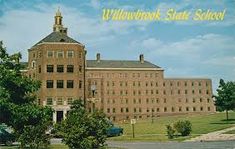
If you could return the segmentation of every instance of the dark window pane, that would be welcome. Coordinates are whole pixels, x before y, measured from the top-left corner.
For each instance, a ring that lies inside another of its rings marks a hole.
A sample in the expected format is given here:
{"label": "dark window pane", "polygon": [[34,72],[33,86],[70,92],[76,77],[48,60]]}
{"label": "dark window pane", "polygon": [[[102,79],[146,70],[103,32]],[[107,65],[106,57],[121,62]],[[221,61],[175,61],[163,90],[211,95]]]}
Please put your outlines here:
{"label": "dark window pane", "polygon": [[57,80],[57,88],[63,88],[64,84],[63,80]]}
{"label": "dark window pane", "polygon": [[67,65],[67,72],[72,73],[74,72],[74,66],[72,65]]}
{"label": "dark window pane", "polygon": [[74,86],[74,81],[72,80],[67,80],[67,88],[73,88]]}
{"label": "dark window pane", "polygon": [[53,72],[54,69],[52,68],[54,68],[53,65],[47,65],[47,72],[50,72],[48,73]]}
{"label": "dark window pane", "polygon": [[53,80],[47,80],[46,83],[46,87],[49,88],[53,88]]}
{"label": "dark window pane", "polygon": [[64,65],[57,65],[57,72],[60,73],[64,72]]}

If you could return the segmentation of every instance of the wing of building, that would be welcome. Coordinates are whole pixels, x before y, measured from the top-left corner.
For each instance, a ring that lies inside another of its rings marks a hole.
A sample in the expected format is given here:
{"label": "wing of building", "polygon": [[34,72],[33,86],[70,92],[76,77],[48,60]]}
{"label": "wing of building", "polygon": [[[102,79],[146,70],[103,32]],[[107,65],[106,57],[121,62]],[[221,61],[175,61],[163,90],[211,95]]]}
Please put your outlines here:
{"label": "wing of building", "polygon": [[28,51],[28,65],[27,70],[23,72],[30,77],[42,81],[41,89],[38,92],[38,103],[43,106],[48,105],[53,107],[55,111],[52,118],[55,122],[60,121],[65,118],[66,114],[70,109],[70,105],[74,99],[82,99],[90,112],[96,109],[102,110],[107,114],[108,118],[114,121],[118,121],[127,120],[133,118],[146,118],[155,116],[191,113],[206,113],[215,112],[215,107],[212,98],[212,84],[210,79],[198,78],[193,79],[191,78],[164,78],[164,71],[161,67],[144,60],[144,54],[140,55],[138,60],[105,60],[101,59],[101,55],[98,53],[95,60],[86,60],[86,55],[85,46],[67,35],[67,28],[63,28],[61,11],[57,10],[55,17],[55,23],[53,26],[53,32],[32,46]]}

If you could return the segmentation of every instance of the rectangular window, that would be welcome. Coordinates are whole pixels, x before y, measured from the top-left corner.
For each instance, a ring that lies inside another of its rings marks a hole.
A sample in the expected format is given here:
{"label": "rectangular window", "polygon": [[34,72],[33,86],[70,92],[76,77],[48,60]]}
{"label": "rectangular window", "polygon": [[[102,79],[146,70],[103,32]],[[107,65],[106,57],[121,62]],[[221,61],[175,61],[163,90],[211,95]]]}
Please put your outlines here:
{"label": "rectangular window", "polygon": [[189,111],[189,107],[186,107],[186,111]]}
{"label": "rectangular window", "polygon": [[167,107],[164,107],[164,112],[167,112]]}
{"label": "rectangular window", "polygon": [[179,107],[179,111],[181,112],[182,111],[182,107]]}
{"label": "rectangular window", "polygon": [[46,88],[53,88],[53,80],[47,80],[46,83]]}
{"label": "rectangular window", "polygon": [[63,58],[64,56],[64,52],[62,51],[58,51],[57,54],[57,58]]}
{"label": "rectangular window", "polygon": [[54,66],[52,65],[47,65],[47,72],[50,73],[54,72]]}
{"label": "rectangular window", "polygon": [[52,98],[47,98],[47,103],[46,101],[47,105],[52,105],[53,103]]}
{"label": "rectangular window", "polygon": [[53,56],[53,51],[47,51],[47,56],[48,58],[52,58]]}
{"label": "rectangular window", "polygon": [[74,56],[74,51],[72,50],[68,50],[67,53],[67,57],[69,58],[73,58]]}
{"label": "rectangular window", "polygon": [[199,90],[199,94],[203,93],[201,92],[203,91]]}
{"label": "rectangular window", "polygon": [[74,86],[74,81],[72,80],[67,80],[67,88],[73,88]]}
{"label": "rectangular window", "polygon": [[57,80],[57,88],[63,88],[64,86],[64,81],[62,80]]}
{"label": "rectangular window", "polygon": [[39,73],[41,73],[41,65],[39,65],[38,72]]}
{"label": "rectangular window", "polygon": [[73,98],[68,98],[67,103],[69,105],[71,105],[73,101]]}
{"label": "rectangular window", "polygon": [[82,58],[82,52],[79,52],[78,55],[79,58]]}
{"label": "rectangular window", "polygon": [[200,107],[200,110],[203,111],[203,107]]}
{"label": "rectangular window", "polygon": [[83,88],[82,87],[82,81],[79,81],[79,89]]}
{"label": "rectangular window", "polygon": [[67,72],[69,73],[73,73],[74,71],[74,65],[67,65]]}
{"label": "rectangular window", "polygon": [[62,98],[58,98],[57,101],[57,105],[63,105],[63,99]]}
{"label": "rectangular window", "polygon": [[57,65],[57,72],[59,73],[63,73],[64,71],[64,65]]}
{"label": "rectangular window", "polygon": [[79,70],[80,74],[82,71],[82,67],[83,66],[79,65]]}

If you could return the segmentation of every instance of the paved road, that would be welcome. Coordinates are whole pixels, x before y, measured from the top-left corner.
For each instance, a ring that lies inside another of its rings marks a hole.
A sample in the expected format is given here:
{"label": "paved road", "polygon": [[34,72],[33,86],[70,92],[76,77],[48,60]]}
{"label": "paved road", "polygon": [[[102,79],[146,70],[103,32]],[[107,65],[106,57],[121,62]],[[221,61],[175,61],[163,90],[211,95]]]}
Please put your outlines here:
{"label": "paved road", "polygon": [[168,142],[164,143],[156,142],[122,142],[112,141],[108,141],[108,146],[123,149],[235,149],[235,141],[225,141],[207,142]]}
{"label": "paved road", "polygon": [[189,139],[191,140],[186,140],[186,142],[189,141],[202,141],[200,140],[205,141],[217,141],[228,140],[226,141],[230,140],[234,140],[235,142],[235,134],[223,134],[223,133],[233,130],[235,130],[235,126],[233,127],[232,127],[218,131],[213,132],[206,134],[204,134],[200,136],[193,138]]}

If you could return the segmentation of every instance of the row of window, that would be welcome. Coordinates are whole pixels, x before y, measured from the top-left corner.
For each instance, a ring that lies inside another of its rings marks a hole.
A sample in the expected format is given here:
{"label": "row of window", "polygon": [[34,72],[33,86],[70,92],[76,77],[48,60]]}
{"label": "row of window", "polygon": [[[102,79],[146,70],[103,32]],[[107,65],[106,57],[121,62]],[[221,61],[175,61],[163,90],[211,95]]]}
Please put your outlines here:
{"label": "row of window", "polygon": [[[144,95],[148,95],[159,94],[159,90],[147,90],[143,92],[143,91],[140,90],[136,91],[138,90],[133,90],[132,93],[134,95],[139,95],[143,94]],[[120,90],[119,93],[119,95],[128,95],[128,90]],[[180,95],[180,94],[188,94],[188,90],[184,90],[184,92],[182,93],[182,90],[177,90],[176,94]],[[107,95],[112,95],[110,94],[114,95],[116,94],[115,90],[107,90]],[[199,94],[203,94],[202,90],[200,88],[197,93]],[[165,90],[162,91],[163,95],[165,95],[169,93]],[[196,94],[196,91],[195,90],[191,90],[191,91],[192,94]],[[209,95],[207,94],[210,94],[209,90],[207,90],[206,89],[205,94]],[[174,92],[172,89],[169,94],[172,95],[174,94]]]}
{"label": "row of window", "polygon": [[[57,65],[56,68],[56,72],[61,73],[65,72],[64,71],[64,65]],[[66,70],[67,73],[73,73],[74,71],[74,65],[67,65]],[[47,72],[49,73],[53,73],[54,71],[54,65],[47,65]],[[81,71],[82,73],[82,67],[80,64],[78,69],[80,73]],[[41,72],[41,68],[39,65],[39,74]]]}
{"label": "row of window", "polygon": [[[161,99],[157,98],[158,99],[151,98],[153,99],[146,98],[145,103],[149,104],[152,103],[160,103],[161,101]],[[210,99],[208,98],[206,99],[200,98],[198,99],[194,98],[190,100],[191,101],[194,103],[199,102],[201,103],[202,102],[205,100],[206,100],[207,103],[210,103]],[[141,98],[137,99],[134,98],[132,101],[133,104],[140,104],[144,101]],[[125,99],[121,99],[120,102],[122,104],[128,104],[129,100],[127,98]],[[116,100],[115,99],[109,100],[111,99],[107,99],[107,104],[111,104],[109,103],[115,104],[116,102]],[[187,97],[185,100],[184,98],[184,102],[187,103],[189,102],[189,100]],[[163,103],[167,103],[167,99],[165,97],[163,100]],[[178,102],[182,102],[182,98],[181,100],[179,97]],[[103,101],[104,100],[100,101],[103,102]]]}
{"label": "row of window", "polygon": [[[65,51],[47,51],[47,57],[50,58],[54,58],[52,57],[59,58],[64,58],[65,56],[64,57]],[[74,56],[74,51],[72,50],[68,50],[66,56],[68,58],[73,58]],[[81,56],[80,53],[79,55]]]}
{"label": "row of window", "polygon": [[[74,50],[68,50],[67,52],[60,50],[55,51],[51,50],[48,50],[47,53],[47,57],[50,58],[54,58],[52,57],[57,58],[63,58],[65,57],[65,53],[66,53],[66,57],[69,58],[73,58],[74,56]],[[36,59],[36,55],[38,59],[39,58],[42,57],[42,53],[40,51],[36,53],[35,52],[32,54],[34,59],[35,57]],[[78,52],[78,57],[81,58],[82,58],[82,52]]]}
{"label": "row of window", "polygon": [[[55,105],[64,105],[64,101],[63,98],[58,98],[54,101],[56,102]],[[49,97],[48,97],[46,101],[46,105],[53,105],[53,98]],[[67,104],[70,105],[72,104],[73,100],[73,98],[67,98]]]}
{"label": "row of window", "polygon": [[[183,110],[183,108],[181,107],[176,107],[178,108],[172,107],[173,108],[164,107],[162,110],[164,112],[182,112]],[[206,109],[203,108],[205,107],[200,106],[202,107],[185,107],[184,110],[187,111],[205,111]],[[152,112],[159,112],[161,111],[161,108],[155,108],[157,109],[152,108],[152,109],[147,108],[146,111],[147,113]],[[130,112],[128,107],[124,108],[120,108],[120,112],[123,113],[128,113]],[[107,108],[106,111],[108,113],[116,113],[116,108]],[[142,113],[142,108],[133,108],[133,113]],[[211,109],[212,108],[208,107],[207,108],[207,111],[211,111]]]}
{"label": "row of window", "polygon": [[[145,86],[147,87],[149,86],[153,87],[154,86],[158,87],[159,86],[158,82],[145,82]],[[128,86],[128,81],[119,81],[119,85],[120,87],[127,86]],[[141,84],[141,81],[133,81],[132,84],[133,88],[135,86],[139,86],[140,88]],[[115,86],[116,82],[114,81],[107,81],[106,84],[106,86]],[[202,86],[202,83],[200,82],[198,82],[198,86]],[[166,85],[165,81],[162,85],[164,88]],[[194,84],[196,83],[194,82],[192,82],[192,86],[195,86]],[[176,86],[180,86],[180,82],[177,82],[178,85]],[[185,82],[185,86],[187,86],[187,82]],[[206,83],[205,83],[207,87],[208,85],[207,81]],[[169,85],[172,86],[172,83]],[[96,84],[96,82],[93,83]]]}
{"label": "row of window", "polygon": [[99,77],[114,78],[118,77],[121,78],[126,78],[130,77],[135,78],[144,78],[142,77],[148,78],[148,77],[152,78],[156,77],[154,78],[158,77],[159,74],[157,73],[144,73],[146,74],[134,73],[131,74],[127,73],[117,73],[119,74],[115,73],[106,73],[105,75],[100,73],[98,74],[96,74],[90,73],[89,77]]}
{"label": "row of window", "polygon": [[[54,88],[54,80],[46,80],[46,88]],[[56,88],[64,88],[64,80],[56,80]],[[66,83],[66,87],[69,88],[74,88],[74,80],[67,80]],[[78,88],[81,89],[82,87],[82,81],[80,80],[78,84]]]}

